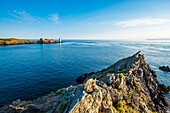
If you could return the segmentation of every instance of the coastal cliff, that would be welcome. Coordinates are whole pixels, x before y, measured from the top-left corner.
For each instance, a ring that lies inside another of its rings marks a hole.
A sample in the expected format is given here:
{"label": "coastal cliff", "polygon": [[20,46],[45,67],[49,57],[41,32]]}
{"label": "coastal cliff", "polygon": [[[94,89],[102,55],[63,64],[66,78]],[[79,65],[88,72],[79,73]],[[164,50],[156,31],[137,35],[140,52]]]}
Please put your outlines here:
{"label": "coastal cliff", "polygon": [[0,39],[0,46],[8,45],[12,45],[25,44],[30,44],[37,43],[37,41],[26,40],[13,38],[8,38],[10,39]]}
{"label": "coastal cliff", "polygon": [[56,43],[60,43],[52,39],[46,39],[40,38],[40,40],[29,40],[19,39],[15,38],[3,39],[0,38],[0,46],[12,45],[27,44],[47,44]]}
{"label": "coastal cliff", "polygon": [[79,83],[75,86],[71,86],[67,88],[60,89],[47,95],[32,101],[22,101],[18,100],[14,102],[7,106],[0,108],[0,113],[157,113],[166,113],[169,108],[170,103],[164,95],[165,93],[169,93],[170,87],[160,84],[156,78],[157,76],[155,72],[150,67],[146,62],[144,56],[138,52],[134,55],[124,59],[120,60],[106,69],[100,71],[82,75],[75,80]]}

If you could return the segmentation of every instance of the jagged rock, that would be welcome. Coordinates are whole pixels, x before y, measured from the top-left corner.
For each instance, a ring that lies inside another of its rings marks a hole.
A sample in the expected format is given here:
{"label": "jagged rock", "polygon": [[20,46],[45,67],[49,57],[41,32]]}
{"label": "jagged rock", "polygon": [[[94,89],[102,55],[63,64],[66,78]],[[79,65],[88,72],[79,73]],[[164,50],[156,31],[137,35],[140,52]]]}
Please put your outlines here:
{"label": "jagged rock", "polygon": [[[156,78],[156,74],[145,61],[144,55],[139,54],[139,51],[138,53],[130,57],[122,59],[106,69],[99,71],[95,73],[85,74],[77,78],[78,85],[65,88],[59,90],[54,93],[51,93],[43,97],[38,98],[37,100],[33,101],[29,104],[25,105],[23,110],[20,111],[16,109],[19,113],[49,113],[151,113],[155,112],[164,113],[168,110],[170,103],[164,95],[164,94],[169,92],[170,87],[168,87],[159,83]],[[0,112],[5,110],[2,110],[6,107],[1,107]],[[10,110],[12,109],[7,109]]]}

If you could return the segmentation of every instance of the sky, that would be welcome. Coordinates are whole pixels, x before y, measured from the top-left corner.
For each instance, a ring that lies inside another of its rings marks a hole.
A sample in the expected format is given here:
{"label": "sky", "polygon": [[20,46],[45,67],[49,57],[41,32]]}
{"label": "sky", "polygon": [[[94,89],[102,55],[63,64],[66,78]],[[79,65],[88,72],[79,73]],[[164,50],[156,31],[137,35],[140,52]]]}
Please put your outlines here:
{"label": "sky", "polygon": [[157,38],[161,39],[166,38],[170,39],[170,0],[0,0],[0,37],[5,38],[13,37],[18,38],[32,39],[36,39],[41,37],[46,38],[78,39],[134,39],[134,40],[145,39]]}

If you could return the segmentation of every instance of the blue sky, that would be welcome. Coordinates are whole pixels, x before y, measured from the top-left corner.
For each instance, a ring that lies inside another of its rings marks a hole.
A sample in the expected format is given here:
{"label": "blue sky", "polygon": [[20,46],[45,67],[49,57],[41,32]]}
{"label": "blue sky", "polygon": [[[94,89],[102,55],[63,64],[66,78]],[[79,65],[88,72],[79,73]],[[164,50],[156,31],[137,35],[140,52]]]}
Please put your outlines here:
{"label": "blue sky", "polygon": [[7,37],[30,38],[38,38],[42,37],[57,38],[59,37],[65,39],[135,39],[160,38],[170,38],[170,17],[169,13],[170,11],[170,0],[0,0],[0,37]]}

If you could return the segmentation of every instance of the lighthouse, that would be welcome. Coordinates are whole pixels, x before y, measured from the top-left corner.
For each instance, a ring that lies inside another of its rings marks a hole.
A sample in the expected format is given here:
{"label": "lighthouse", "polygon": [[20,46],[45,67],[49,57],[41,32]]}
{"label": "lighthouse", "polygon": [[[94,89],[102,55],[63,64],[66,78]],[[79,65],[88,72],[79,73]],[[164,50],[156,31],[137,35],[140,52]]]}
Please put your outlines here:
{"label": "lighthouse", "polygon": [[59,39],[59,43],[62,43],[62,39],[60,37]]}

